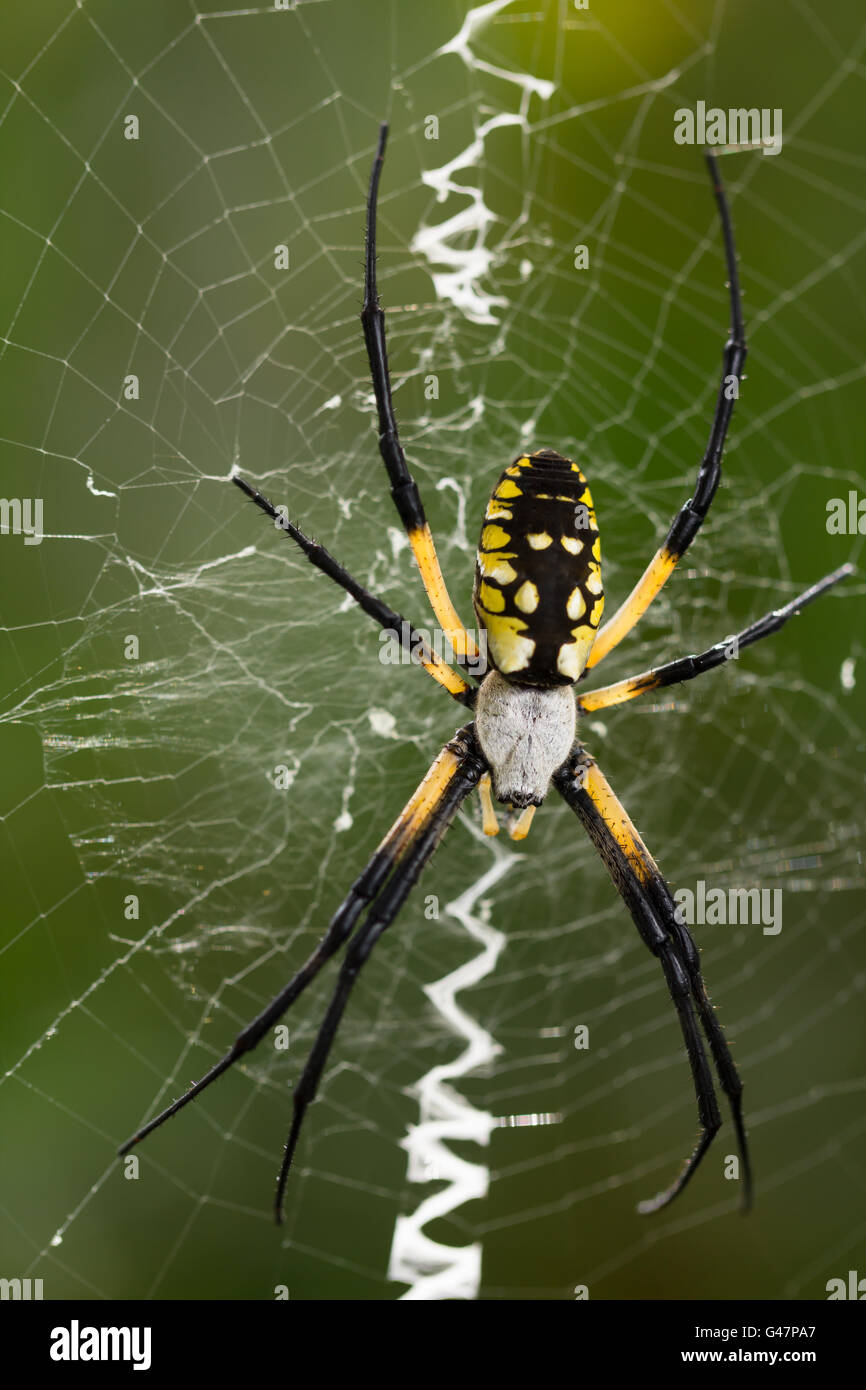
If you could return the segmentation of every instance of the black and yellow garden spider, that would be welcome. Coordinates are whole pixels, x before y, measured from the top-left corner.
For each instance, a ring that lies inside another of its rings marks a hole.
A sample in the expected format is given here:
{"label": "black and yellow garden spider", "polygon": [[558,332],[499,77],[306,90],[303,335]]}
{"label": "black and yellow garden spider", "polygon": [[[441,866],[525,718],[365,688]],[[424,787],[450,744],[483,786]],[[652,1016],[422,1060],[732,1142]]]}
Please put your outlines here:
{"label": "black and yellow garden spider", "polygon": [[722,229],[729,284],[731,326],[708,444],[699,467],[693,496],[678,511],[661,546],[626,600],[599,631],[604,600],[599,539],[590,492],[578,466],[550,449],[521,455],[501,474],[487,506],[477,556],[474,603],[492,667],[480,678],[478,646],[457,615],[446,588],[418,489],[401,448],[391,395],[384,320],[376,289],[376,211],[388,126],[381,127],[370,179],[367,211],[364,305],[361,316],[378,411],[380,452],[431,606],[461,670],[454,671],[408,623],[353,578],[322,546],[310,540],[249,483],[236,475],[232,481],[298,545],[311,563],[348,592],[368,615],[402,642],[439,685],[475,715],[445,746],[338,909],[318,946],[286,986],[238,1036],[226,1055],[180,1098],[140,1129],[118,1151],[124,1154],[193,1099],[258,1044],[340,947],[348,942],[336,987],[293,1098],[292,1123],[277,1182],[275,1212],[280,1221],[286,1184],[306,1109],[311,1105],[354,982],[376,943],[396,916],[467,795],[479,786],[486,834],[499,831],[493,798],[511,808],[510,834],[521,839],[552,784],[581,821],[650,951],[657,956],[679,1018],[696,1094],[701,1131],[695,1149],[669,1187],[637,1208],[645,1214],[668,1205],[689,1182],[722,1122],[701,1028],[706,1037],[720,1085],[730,1104],[741,1158],[742,1206],[751,1203],[751,1173],[742,1106],[742,1083],[705,989],[695,942],[675,911],[670,888],[594,758],[575,736],[577,718],[709,671],[775,630],[852,570],[847,564],[739,633],[706,650],[578,696],[573,687],[630,632],[656,596],[699,531],[719,484],[723,447],[747,356],[732,224],[715,158],[706,154]]}

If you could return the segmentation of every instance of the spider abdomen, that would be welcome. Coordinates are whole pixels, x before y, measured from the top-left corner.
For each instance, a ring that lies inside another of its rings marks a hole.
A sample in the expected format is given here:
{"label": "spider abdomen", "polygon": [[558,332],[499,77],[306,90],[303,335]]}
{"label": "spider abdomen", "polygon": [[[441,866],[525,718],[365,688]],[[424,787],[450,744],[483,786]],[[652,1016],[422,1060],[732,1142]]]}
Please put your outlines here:
{"label": "spider abdomen", "polygon": [[599,535],[589,488],[578,465],[549,449],[521,456],[501,474],[486,509],[477,556],[473,602],[478,619],[486,631],[489,658],[499,673],[522,684],[548,686],[571,684],[583,673],[604,607]]}

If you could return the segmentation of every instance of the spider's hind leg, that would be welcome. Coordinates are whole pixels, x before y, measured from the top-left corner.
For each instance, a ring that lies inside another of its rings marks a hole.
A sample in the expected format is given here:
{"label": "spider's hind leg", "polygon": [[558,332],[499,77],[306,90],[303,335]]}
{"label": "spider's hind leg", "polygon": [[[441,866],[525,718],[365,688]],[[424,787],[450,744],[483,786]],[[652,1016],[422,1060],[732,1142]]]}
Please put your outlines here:
{"label": "spider's hind leg", "polygon": [[292,1123],[277,1183],[275,1207],[276,1222],[280,1223],[286,1184],[306,1111],[314,1100],[327,1059],[358,974],[384,931],[392,924],[427,862],[432,856],[463,801],[477,784],[485,766],[474,732],[473,724],[461,729],[447,745],[389,834],[399,836],[399,858],[388,880],[379,884],[366,916],[348,944],[334,992],[305,1067],[294,1090]]}
{"label": "spider's hind leg", "polygon": [[389,889],[402,870],[404,860],[410,857],[419,836],[433,823],[440,825],[443,801],[469,779],[460,799],[471,789],[483,769],[471,725],[463,727],[443,749],[331,919],[328,928],[310,956],[266,1007],[239,1033],[229,1050],[205,1075],[165,1109],[135,1132],[117,1151],[121,1157],[196,1098],[256,1046],[310,984],[330,958],[356,933],[361,916],[371,902],[379,902],[386,885]]}
{"label": "spider's hind leg", "polygon": [[678,921],[670,890],[638,832],[594,760],[578,742],[571,755],[553,777],[555,787],[579,817],[628,908],[644,942],[658,958],[679,1017],[694,1084],[701,1131],[697,1145],[674,1181],[655,1197],[639,1204],[641,1214],[657,1211],[674,1200],[695,1173],[721,1123],[713,1082],[701,1036],[698,1017],[709,1042],[718,1078],[731,1106],[741,1160],[742,1206],[745,1211],[751,1205],[751,1168],[742,1109],[742,1086],[730,1049],[708,998],[701,974],[697,949],[686,926]]}

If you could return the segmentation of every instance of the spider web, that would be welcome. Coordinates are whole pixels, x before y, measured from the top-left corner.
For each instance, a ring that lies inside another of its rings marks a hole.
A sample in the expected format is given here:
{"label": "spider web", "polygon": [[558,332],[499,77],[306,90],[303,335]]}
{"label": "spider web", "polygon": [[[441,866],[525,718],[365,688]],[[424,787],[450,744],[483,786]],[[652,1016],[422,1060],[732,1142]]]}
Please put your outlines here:
{"label": "spider web", "polygon": [[690,487],[709,424],[727,316],[720,235],[699,151],[672,142],[674,110],[695,103],[783,108],[784,151],[726,158],[744,284],[751,357],[715,507],[692,552],[638,629],[604,665],[604,681],[710,645],[861,551],[859,537],[826,533],[827,500],[862,489],[863,29],[853,0],[826,19],[798,0],[745,3],[415,5],[335,0],[244,9],[82,0],[5,14],[1,153],[3,496],[44,499],[43,543],[2,535],[3,1182],[3,1276],[41,1278],[51,1298],[356,1298],[598,1298],[823,1298],[826,1280],[866,1265],[861,719],[862,586],[858,577],[716,675],[591,719],[583,733],[674,885],[782,889],[783,927],[698,925],[705,975],[744,1076],[759,1202],[748,1222],[736,1220],[727,1124],[686,1196],[652,1221],[633,1209],[669,1180],[695,1136],[694,1104],[675,1016],[661,977],[572,814],[552,796],[524,844],[484,839],[471,801],[359,980],[306,1128],[279,1234],[269,1207],[294,1084],[334,983],[326,971],[287,1017],[289,1047],[262,1046],[141,1149],[137,1180],[112,1157],[117,1144],[203,1072],[301,961],[459,717],[420,670],[381,664],[377,632],[227,485],[235,465],[416,625],[430,626],[423,594],[386,496],[359,322],[364,192],[380,117],[393,125],[381,196],[380,269],[398,414],[454,597],[467,620],[476,527],[494,476],[519,448],[553,446],[580,459],[592,483],[603,539],[609,605],[625,596]]}

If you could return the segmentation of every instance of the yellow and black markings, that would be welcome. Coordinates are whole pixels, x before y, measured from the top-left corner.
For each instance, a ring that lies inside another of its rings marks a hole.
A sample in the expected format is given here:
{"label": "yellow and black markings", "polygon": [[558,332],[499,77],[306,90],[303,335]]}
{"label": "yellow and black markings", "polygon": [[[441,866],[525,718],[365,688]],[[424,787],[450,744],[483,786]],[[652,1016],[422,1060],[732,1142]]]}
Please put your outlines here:
{"label": "yellow and black markings", "polygon": [[611,835],[640,882],[645,884],[658,874],[657,866],[622,804],[593,758],[585,754],[582,768],[581,785],[599,817]]}
{"label": "yellow and black markings", "polygon": [[578,696],[578,711],[586,714],[617,705],[659,688],[662,681],[655,671],[648,671],[637,676],[624,679],[616,683]]}
{"label": "yellow and black markings", "polygon": [[664,545],[654,556],[629,596],[601,630],[586,663],[587,670],[593,668],[618,644],[637,623],[666,582],[680,558]]}
{"label": "yellow and black markings", "polygon": [[588,485],[577,465],[553,451],[545,450],[521,456],[502,473],[487,506],[477,556],[474,603],[477,616],[487,632],[490,661],[502,674],[527,684],[554,685],[574,683],[582,673],[593,645],[604,605],[599,535]]}
{"label": "yellow and black markings", "polygon": [[462,623],[449,596],[442,573],[429,525],[425,522],[422,526],[417,526],[408,530],[408,536],[424,586],[434,612],[451,647],[457,657],[475,661],[479,655],[477,645]]}
{"label": "yellow and black markings", "polygon": [[456,776],[461,770],[464,760],[450,745],[446,745],[435,760],[430,769],[380,844],[377,853],[385,852],[396,860],[402,855],[431,816]]}

